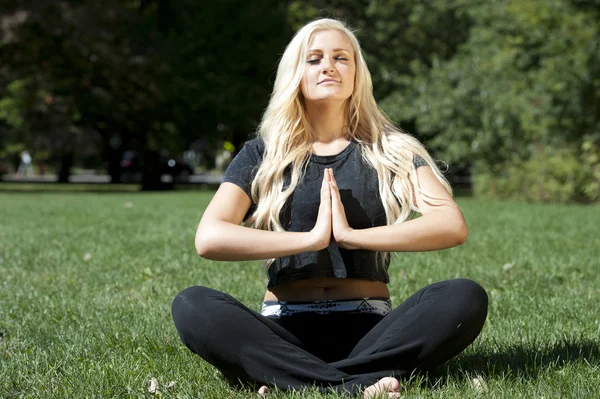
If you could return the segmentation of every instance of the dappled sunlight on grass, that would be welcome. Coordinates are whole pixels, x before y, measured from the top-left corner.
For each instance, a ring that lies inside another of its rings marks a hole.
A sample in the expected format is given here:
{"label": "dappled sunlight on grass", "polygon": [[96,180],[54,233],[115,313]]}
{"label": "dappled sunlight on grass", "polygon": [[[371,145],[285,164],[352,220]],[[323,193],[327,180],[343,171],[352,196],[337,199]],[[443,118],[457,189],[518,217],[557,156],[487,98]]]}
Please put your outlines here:
{"label": "dappled sunlight on grass", "polygon": [[[218,371],[184,348],[171,321],[170,308],[174,295],[190,285],[204,285],[232,294],[253,309],[259,309],[267,279],[261,262],[209,262],[195,255],[193,240],[196,227],[211,193],[189,192],[149,194],[143,193],[80,194],[70,193],[0,194],[0,397],[148,397],[149,381],[155,377],[162,398],[247,398],[253,395],[249,389],[230,390]],[[402,397],[473,397],[484,393],[490,397],[600,397],[600,325],[597,306],[600,300],[600,239],[597,234],[600,218],[597,206],[537,205],[460,198],[459,202],[470,227],[469,241],[461,247],[430,253],[395,254],[390,271],[390,290],[395,305],[426,284],[447,278],[468,277],[484,285],[490,297],[489,316],[481,336],[466,352],[429,374],[416,376],[402,383]],[[311,390],[294,394],[272,390],[271,398],[340,398]]]}

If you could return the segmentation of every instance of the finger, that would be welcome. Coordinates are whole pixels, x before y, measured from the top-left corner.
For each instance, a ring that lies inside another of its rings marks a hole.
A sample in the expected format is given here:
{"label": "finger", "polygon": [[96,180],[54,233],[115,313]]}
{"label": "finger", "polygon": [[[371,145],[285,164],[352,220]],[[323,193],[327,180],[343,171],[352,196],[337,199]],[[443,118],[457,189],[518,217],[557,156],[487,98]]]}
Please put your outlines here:
{"label": "finger", "polygon": [[323,205],[327,204],[331,202],[331,189],[328,183],[324,183],[321,190],[321,205]]}
{"label": "finger", "polygon": [[341,201],[341,198],[340,193],[338,188],[333,181],[329,183],[330,187],[331,197],[336,199],[337,200]]}
{"label": "finger", "polygon": [[322,183],[321,194],[321,207],[326,207],[330,208],[331,204],[331,189],[330,184],[327,177],[327,173],[325,171]]}
{"label": "finger", "polygon": [[327,172],[325,172],[323,178],[322,183],[322,187],[321,185],[322,190],[324,189],[328,189],[329,187],[329,180]]}
{"label": "finger", "polygon": [[331,168],[330,171],[329,179],[332,184],[332,186],[336,189],[338,189],[337,183],[335,179],[333,174],[333,170]]}

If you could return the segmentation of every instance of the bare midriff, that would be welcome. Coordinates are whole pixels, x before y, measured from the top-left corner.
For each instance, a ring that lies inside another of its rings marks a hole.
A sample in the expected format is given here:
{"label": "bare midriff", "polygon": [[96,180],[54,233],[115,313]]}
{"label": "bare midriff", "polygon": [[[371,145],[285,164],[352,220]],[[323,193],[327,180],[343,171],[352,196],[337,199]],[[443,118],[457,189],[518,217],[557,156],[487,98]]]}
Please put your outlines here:
{"label": "bare midriff", "polygon": [[325,277],[305,280],[302,280],[276,286],[266,291],[264,300],[300,301],[304,302],[322,300],[339,300],[344,299],[376,297],[383,298],[389,298],[389,291],[386,284],[382,282],[358,279],[345,279]]}

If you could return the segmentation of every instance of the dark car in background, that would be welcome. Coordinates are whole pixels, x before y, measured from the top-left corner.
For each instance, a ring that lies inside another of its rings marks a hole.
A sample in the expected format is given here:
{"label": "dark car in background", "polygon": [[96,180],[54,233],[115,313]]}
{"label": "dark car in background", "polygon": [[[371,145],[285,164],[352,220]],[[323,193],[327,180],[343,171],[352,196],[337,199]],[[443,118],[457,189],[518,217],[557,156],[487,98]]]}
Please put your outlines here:
{"label": "dark car in background", "polygon": [[[190,175],[194,174],[194,167],[180,158],[178,159],[166,156],[161,156],[159,162],[159,170],[161,175],[170,177],[171,181],[179,183],[188,183]],[[125,151],[122,156],[120,163],[120,181],[123,183],[139,183],[142,179],[142,167],[140,158],[135,151]]]}

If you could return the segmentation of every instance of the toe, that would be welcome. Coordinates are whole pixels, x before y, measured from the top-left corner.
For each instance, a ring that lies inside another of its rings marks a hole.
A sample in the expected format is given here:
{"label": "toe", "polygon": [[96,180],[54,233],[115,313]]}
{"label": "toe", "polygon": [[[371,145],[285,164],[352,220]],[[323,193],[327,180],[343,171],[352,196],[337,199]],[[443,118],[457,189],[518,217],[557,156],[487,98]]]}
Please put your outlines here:
{"label": "toe", "polygon": [[384,377],[386,378],[381,379],[378,384],[382,385],[385,389],[385,391],[392,392],[398,392],[400,388],[400,384],[398,380],[396,378],[390,377]]}

